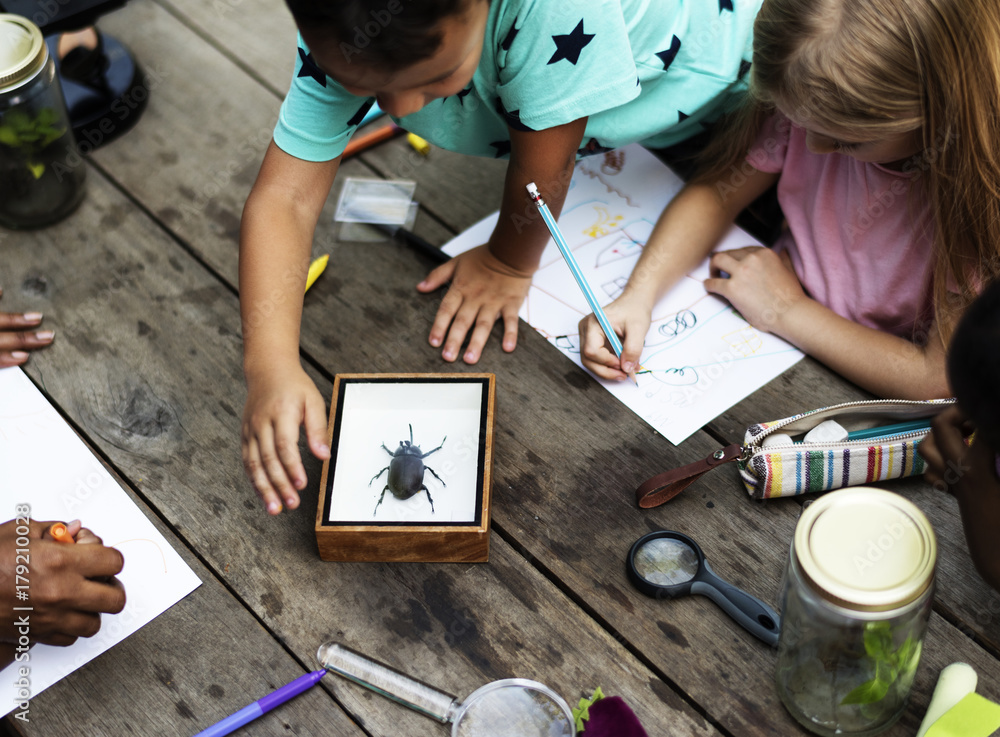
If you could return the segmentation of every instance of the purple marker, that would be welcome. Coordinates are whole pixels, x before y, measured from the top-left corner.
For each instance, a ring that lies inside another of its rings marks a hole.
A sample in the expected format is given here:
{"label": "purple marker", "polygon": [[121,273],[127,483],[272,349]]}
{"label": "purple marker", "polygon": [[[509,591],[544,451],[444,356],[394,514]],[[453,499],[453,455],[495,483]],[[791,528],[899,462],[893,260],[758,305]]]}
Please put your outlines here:
{"label": "purple marker", "polygon": [[321,669],[304,675],[281,687],[272,693],[254,702],[228,717],[200,732],[193,737],[223,737],[314,686],[326,674],[327,670]]}

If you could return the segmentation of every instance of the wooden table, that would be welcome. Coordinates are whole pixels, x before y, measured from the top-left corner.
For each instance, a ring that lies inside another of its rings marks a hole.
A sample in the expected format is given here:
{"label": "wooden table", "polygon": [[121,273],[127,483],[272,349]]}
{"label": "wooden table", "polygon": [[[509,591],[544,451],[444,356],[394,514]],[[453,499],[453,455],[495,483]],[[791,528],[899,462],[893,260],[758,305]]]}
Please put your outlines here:
{"label": "wooden table", "polygon": [[[668,505],[647,512],[636,508],[632,489],[645,478],[741,438],[746,425],[865,395],[808,358],[675,448],[525,325],[516,352],[503,355],[496,330],[478,367],[446,366],[425,340],[439,300],[414,291],[431,263],[399,243],[338,243],[332,221],[333,193],[316,236],[315,253],[331,252],[330,268],[305,299],[301,360],[325,394],[336,372],[487,371],[497,375],[492,551],[489,564],[338,564],[319,561],[312,529],[321,465],[312,461],[301,511],[268,519],[243,475],[238,442],[244,392],[237,290],[237,247],[240,216],[290,78],[295,46],[291,20],[278,0],[136,0],[101,21],[101,28],[127,42],[150,73],[150,104],[135,130],[89,157],[87,201],[71,218],[47,230],[0,234],[0,277],[6,310],[41,310],[58,337],[52,349],[34,355],[26,370],[111,469],[205,583],[132,637],[32,700],[30,725],[5,724],[25,735],[190,735],[312,668],[317,645],[335,638],[460,696],[495,678],[527,676],[551,685],[572,703],[598,686],[630,703],[651,736],[801,734],[779,702],[773,684],[774,653],[732,623],[714,604],[697,597],[671,602],[648,600],[628,585],[622,563],[631,542],[646,531],[671,527],[698,539],[720,574],[772,603],[800,505],[795,499],[751,504],[730,467],[709,475]],[[981,693],[1000,701],[1000,600],[972,570],[954,501],[917,480],[886,485],[919,503],[936,526],[940,547],[940,586],[910,709],[889,735],[913,734],[942,666],[963,659],[979,670]],[[398,139],[342,166],[343,174],[415,179],[421,208],[416,230],[435,244],[497,208],[504,164],[435,151],[424,160]],[[243,729],[252,735],[445,735],[445,727],[330,676],[317,688]]]}

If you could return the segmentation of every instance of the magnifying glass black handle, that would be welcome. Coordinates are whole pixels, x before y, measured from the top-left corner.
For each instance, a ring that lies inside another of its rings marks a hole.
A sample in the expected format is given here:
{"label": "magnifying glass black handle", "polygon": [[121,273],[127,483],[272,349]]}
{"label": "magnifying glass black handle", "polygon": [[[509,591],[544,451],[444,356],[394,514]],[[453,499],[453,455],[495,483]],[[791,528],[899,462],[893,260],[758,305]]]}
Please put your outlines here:
{"label": "magnifying glass black handle", "polygon": [[777,647],[780,627],[780,617],[769,605],[718,577],[710,568],[707,561],[703,561],[701,570],[691,585],[691,593],[707,596],[717,604],[750,633],[770,646]]}

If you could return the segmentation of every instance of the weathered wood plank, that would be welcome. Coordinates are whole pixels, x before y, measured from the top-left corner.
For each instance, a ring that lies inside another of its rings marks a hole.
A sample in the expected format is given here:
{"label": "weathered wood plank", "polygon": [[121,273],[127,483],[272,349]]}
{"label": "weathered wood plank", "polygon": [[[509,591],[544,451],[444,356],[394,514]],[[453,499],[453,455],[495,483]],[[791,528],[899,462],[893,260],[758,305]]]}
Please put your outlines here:
{"label": "weathered wood plank", "polygon": [[[676,603],[650,602],[631,592],[622,572],[623,559],[633,539],[658,526],[683,530],[700,540],[717,567],[737,583],[773,602],[799,505],[793,500],[751,505],[735,478],[735,469],[721,469],[663,509],[642,513],[633,506],[634,486],[654,473],[708,454],[717,444],[701,433],[678,448],[672,447],[534,333],[527,333],[514,355],[503,355],[495,345],[489,346],[476,370],[491,370],[499,375],[494,505],[494,522],[638,650],[726,728],[738,734],[781,734],[793,729],[774,692],[759,676],[773,669],[773,654],[740,630],[709,603],[698,601]],[[305,312],[303,341],[319,362],[342,371],[369,370],[438,370],[438,358],[420,341],[434,313],[434,304],[409,290],[405,264],[372,263],[360,249],[349,257],[335,295],[324,289],[312,296],[316,303],[329,302],[329,308]],[[337,307],[368,303],[364,328],[345,320],[332,325],[324,316]],[[956,652],[995,675],[999,665],[971,642],[958,638],[964,647]],[[922,695],[914,699],[914,710],[929,696],[931,683],[921,680]],[[928,643],[928,664],[943,660]],[[692,667],[692,653],[698,653],[698,667]],[[746,683],[761,683],[750,694]],[[354,278],[347,279],[348,268],[356,269]]]}
{"label": "weathered wood plank", "polygon": [[[536,337],[525,336],[515,356],[503,357],[492,341],[481,366],[496,370],[500,379],[499,412],[504,413],[504,391],[534,408],[529,418],[517,413],[501,415],[498,425],[507,425],[512,434],[498,455],[506,458],[503,478],[509,487],[497,523],[585,601],[610,623],[634,618],[622,600],[638,606],[623,590],[626,586],[619,578],[609,583],[608,570],[618,569],[626,547],[660,513],[666,527],[680,521],[696,530],[718,527],[723,516],[733,528],[722,527],[724,539],[702,539],[713,560],[732,564],[732,579],[766,598],[773,598],[755,584],[761,577],[774,582],[783,556],[770,553],[741,568],[741,558],[753,559],[733,541],[739,541],[757,555],[775,545],[766,532],[785,542],[795,515],[792,511],[755,518],[733,477],[717,488],[710,478],[702,484],[720,495],[731,495],[733,503],[724,516],[719,499],[705,497],[716,505],[710,513],[703,506],[675,513],[672,506],[654,513],[639,513],[631,507],[631,488],[648,475],[702,456],[711,443],[702,436],[675,450],[607,398],[580,388],[590,380]],[[361,274],[348,267],[333,269],[323,288],[314,288],[307,302],[303,344],[330,371],[439,370],[441,360],[424,343],[437,300],[414,294],[412,287],[428,266],[412,257],[370,260],[372,253],[395,253],[393,246],[342,245],[337,248],[349,264],[361,263]],[[757,709],[766,712],[761,734],[772,719],[775,730],[785,728],[787,718],[777,715],[774,698],[761,705],[740,703],[734,687],[718,689],[719,680],[741,684],[767,670],[767,659],[753,650],[757,643],[745,637],[742,645],[751,655],[712,682],[700,674],[674,675],[690,668],[690,657],[663,658],[655,649],[664,632],[651,626],[633,631],[630,639],[657,664],[698,701],[707,693],[708,710],[739,734],[743,718],[758,722]],[[826,403],[822,376],[813,381],[808,364],[801,365],[746,402],[747,412],[726,413],[727,437],[754,421],[776,418]],[[685,603],[705,606],[703,617],[712,624],[698,628],[686,623],[681,632],[687,640],[717,645],[712,666],[725,666],[745,655],[717,637],[731,623],[704,602]],[[589,543],[595,521],[580,522],[596,512],[615,521],[598,532],[594,552],[601,560],[588,563],[570,560],[583,538]],[[484,214],[496,206],[469,196],[455,227],[462,227],[477,207]],[[233,240],[217,239],[222,245],[214,257],[234,270]],[[607,504],[607,488],[596,489],[594,475],[608,474],[618,503]],[[135,160],[108,169],[128,173],[137,180],[146,175]],[[224,205],[226,211],[237,218],[245,192]],[[184,37],[163,20],[158,27],[170,38]],[[239,93],[239,84],[213,90],[215,96]],[[752,543],[744,542],[742,524],[753,529]],[[564,530],[559,522],[572,519],[580,528]],[[436,153],[416,177],[440,160]],[[801,395],[788,390],[804,383]],[[232,127],[231,119],[214,132]],[[140,191],[142,181],[127,184]],[[175,177],[163,190],[181,181]],[[193,98],[209,104],[211,97]],[[480,160],[462,159],[476,166]],[[969,657],[982,659],[974,650]]]}
{"label": "weathered wood plank", "polygon": [[290,84],[296,58],[296,28],[285,3],[278,0],[191,0],[156,0],[158,4],[167,9],[258,78],[278,97],[283,97]]}
{"label": "weathered wood plank", "polygon": [[[311,483],[302,511],[269,520],[246,484],[239,459],[239,408],[243,398],[236,298],[98,176],[94,176],[85,208],[63,227],[18,238],[8,255],[21,285],[43,284],[38,303],[59,335],[57,346],[32,358],[30,372],[44,382],[46,389],[224,580],[303,662],[310,663],[317,646],[327,638],[338,638],[462,694],[489,680],[510,675],[530,676],[549,683],[572,699],[597,685],[624,696],[657,734],[716,734],[695,711],[501,540],[494,538],[492,563],[481,566],[325,564],[318,559],[312,528],[319,464],[310,463]],[[369,330],[391,330],[396,310],[387,315],[388,326],[372,312],[381,301],[400,309],[412,296],[400,283],[420,267],[417,256],[395,244],[383,244],[406,269],[385,269],[394,276],[391,302],[378,294],[386,275],[373,268],[385,255],[370,245],[335,251],[330,278],[316,283],[307,312],[340,301],[341,324],[353,326],[350,340],[335,352],[352,357],[378,347],[377,339],[358,340]],[[436,727],[415,714],[403,713],[380,700],[331,686],[358,720],[375,733],[431,734]],[[344,297],[365,289],[369,299],[359,304]],[[421,319],[430,320],[433,305],[423,302]],[[407,360],[392,349],[383,361]],[[397,319],[412,322],[418,310]]]}
{"label": "weathered wood plank", "polygon": [[[82,734],[94,737],[108,737],[194,734],[306,672],[254,617],[132,491],[119,479],[124,489],[202,581],[201,586],[130,637],[31,700],[26,723],[9,716],[5,722],[16,733],[30,737],[74,737]],[[246,726],[246,735],[269,735],[293,727],[299,735],[329,735],[332,728],[338,734],[362,737],[362,733],[329,694],[319,687]],[[9,266],[2,271],[4,278],[25,277],[23,266]],[[15,287],[7,295],[38,305],[31,295],[22,295]],[[128,603],[122,617],[136,610]]]}
{"label": "weathered wood plank", "polygon": [[[716,471],[665,508],[641,513],[632,501],[635,485],[654,473],[704,456],[718,445],[702,433],[675,449],[538,336],[528,332],[513,355],[503,355],[495,345],[489,346],[477,368],[498,374],[497,444],[494,522],[654,663],[726,728],[739,735],[786,733],[792,725],[766,681],[748,695],[745,683],[756,682],[773,668],[773,655],[706,602],[652,603],[630,592],[622,571],[623,559],[632,540],[655,525],[682,530],[698,538],[718,567],[737,583],[773,602],[799,506],[794,499],[751,505],[731,468]],[[335,296],[325,289],[312,296],[317,303],[330,301],[329,309],[305,313],[303,340],[320,363],[345,371],[364,370],[371,363],[379,370],[438,370],[438,358],[420,341],[433,315],[434,304],[409,290],[405,263],[365,263],[369,256],[359,250],[351,255]],[[358,337],[362,328],[346,320],[333,325],[323,317],[337,306],[369,304],[363,342]],[[995,675],[999,665],[970,642],[959,637],[960,655]],[[923,679],[913,709],[929,696],[932,684]],[[928,643],[928,663],[941,665],[945,656]],[[699,667],[690,666],[693,652],[698,652]],[[358,270],[352,280],[345,277],[348,267]]]}

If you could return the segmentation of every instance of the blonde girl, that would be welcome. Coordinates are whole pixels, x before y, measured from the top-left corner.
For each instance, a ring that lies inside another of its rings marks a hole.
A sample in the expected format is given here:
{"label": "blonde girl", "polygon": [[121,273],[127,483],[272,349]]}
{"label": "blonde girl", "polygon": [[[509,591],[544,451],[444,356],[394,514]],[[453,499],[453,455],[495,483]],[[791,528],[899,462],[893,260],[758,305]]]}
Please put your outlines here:
{"label": "blonde girl", "polygon": [[610,350],[593,315],[580,322],[584,363],[601,377],[622,379],[637,365],[655,301],[713,249],[739,212],[774,184],[788,226],[773,248],[750,247],[713,254],[705,289],[729,300],[753,326],[781,336],[860,386],[880,396],[907,398],[950,397],[945,371],[945,347],[958,316],[985,284],[1000,274],[1000,2],[976,0],[765,0],[755,24],[750,98],[708,153],[711,164],[665,209],[621,297],[607,308],[608,315],[624,342],[620,361]]}

